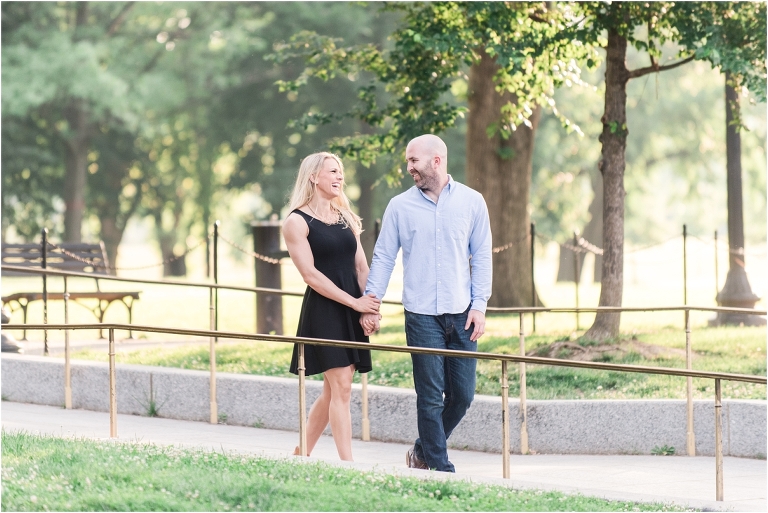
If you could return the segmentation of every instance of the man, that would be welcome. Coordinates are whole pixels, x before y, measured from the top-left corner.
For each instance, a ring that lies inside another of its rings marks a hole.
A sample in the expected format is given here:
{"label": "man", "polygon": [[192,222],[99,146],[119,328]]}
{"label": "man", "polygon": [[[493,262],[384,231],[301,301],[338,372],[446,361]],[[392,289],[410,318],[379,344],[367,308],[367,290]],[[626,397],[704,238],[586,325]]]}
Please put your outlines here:
{"label": "man", "polygon": [[[485,201],[479,193],[453,180],[447,172],[447,147],[439,137],[427,133],[410,141],[406,150],[407,170],[414,180],[415,186],[391,200],[384,214],[382,228],[375,248],[365,293],[383,298],[399,251],[402,247],[404,271],[403,298],[407,344],[412,347],[477,351],[477,340],[484,334],[486,305],[491,293],[492,273],[492,249],[489,217]],[[463,417],[473,400],[476,380],[476,359],[412,354],[415,390],[417,394],[417,414],[419,437],[405,456],[409,467],[454,472],[454,465],[448,460],[447,439]],[[361,322],[367,333],[379,329],[379,314],[362,315]]]}

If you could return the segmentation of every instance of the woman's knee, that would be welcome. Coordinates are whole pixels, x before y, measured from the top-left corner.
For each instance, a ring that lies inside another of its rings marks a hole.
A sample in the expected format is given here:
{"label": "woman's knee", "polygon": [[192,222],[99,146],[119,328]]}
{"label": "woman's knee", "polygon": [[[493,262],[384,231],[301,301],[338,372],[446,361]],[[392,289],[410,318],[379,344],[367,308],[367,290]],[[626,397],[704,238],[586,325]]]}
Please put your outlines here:
{"label": "woman's knee", "polygon": [[351,397],[352,383],[352,379],[354,370],[349,368],[340,368],[327,371],[326,378],[330,386],[330,391],[332,399],[349,401]]}

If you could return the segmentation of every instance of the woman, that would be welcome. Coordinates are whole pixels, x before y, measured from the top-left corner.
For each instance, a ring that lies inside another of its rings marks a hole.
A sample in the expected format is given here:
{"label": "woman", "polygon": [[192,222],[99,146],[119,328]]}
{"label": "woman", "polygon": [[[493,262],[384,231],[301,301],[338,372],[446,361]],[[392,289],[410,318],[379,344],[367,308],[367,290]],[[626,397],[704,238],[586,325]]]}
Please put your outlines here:
{"label": "woman", "polygon": [[[290,212],[283,224],[283,234],[290,255],[308,287],[304,297],[297,333],[299,337],[368,342],[359,321],[360,313],[378,313],[381,301],[373,296],[363,296],[369,269],[359,238],[362,225],[359,217],[351,211],[349,201],[343,191],[343,166],[339,158],[332,154],[323,152],[310,155],[302,161],[290,202]],[[364,350],[305,345],[305,359],[306,375],[323,373],[323,391],[310,409],[307,424],[307,454],[309,455],[329,422],[338,453],[342,460],[352,460],[350,398],[354,370],[363,373],[371,370],[370,351]],[[298,375],[298,347],[294,346],[290,372]]]}

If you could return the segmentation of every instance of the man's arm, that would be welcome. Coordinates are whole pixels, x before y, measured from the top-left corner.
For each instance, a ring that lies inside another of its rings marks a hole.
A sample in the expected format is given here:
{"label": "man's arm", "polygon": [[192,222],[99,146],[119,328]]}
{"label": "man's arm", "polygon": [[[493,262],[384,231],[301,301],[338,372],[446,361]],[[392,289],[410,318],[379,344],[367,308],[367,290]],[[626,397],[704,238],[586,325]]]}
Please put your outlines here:
{"label": "man's arm", "polygon": [[476,341],[484,334],[485,320],[485,314],[492,287],[492,240],[488,210],[484,200],[480,198],[480,206],[475,212],[469,240],[469,249],[472,256],[470,261],[471,269],[471,307],[466,324],[465,330],[469,329],[470,325],[474,324],[474,329],[470,339]]}
{"label": "man's arm", "polygon": [[390,203],[384,213],[381,230],[377,241],[375,245],[372,261],[364,294],[372,293],[379,299],[383,298],[385,293],[393,270],[395,265],[397,254],[400,248],[400,243],[397,225],[397,217]]}
{"label": "man's arm", "polygon": [[[397,225],[397,219],[391,201],[384,212],[381,231],[376,243],[364,295],[373,294],[377,299],[382,299],[386,291],[394,267],[397,254],[400,248],[400,243]],[[379,330],[380,314],[363,314],[360,319],[366,335]]]}

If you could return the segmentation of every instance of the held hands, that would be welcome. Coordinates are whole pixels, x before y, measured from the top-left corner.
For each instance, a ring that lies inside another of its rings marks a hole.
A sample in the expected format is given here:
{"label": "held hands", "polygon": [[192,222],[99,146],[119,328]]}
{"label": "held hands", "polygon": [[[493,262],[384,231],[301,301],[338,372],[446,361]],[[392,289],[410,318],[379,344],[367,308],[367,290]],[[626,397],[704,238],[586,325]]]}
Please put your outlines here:
{"label": "held hands", "polygon": [[472,324],[474,324],[474,329],[469,340],[477,342],[480,337],[484,334],[485,328],[485,314],[477,310],[469,310],[468,316],[465,327],[465,331],[469,329]]}
{"label": "held hands", "polygon": [[367,295],[365,295],[357,299],[354,309],[359,312],[365,314],[378,314],[381,300],[377,298],[374,294],[370,293]]}
{"label": "held hands", "polygon": [[381,314],[377,313],[363,313],[360,318],[360,323],[363,328],[365,336],[368,336],[380,329],[380,324]]}

